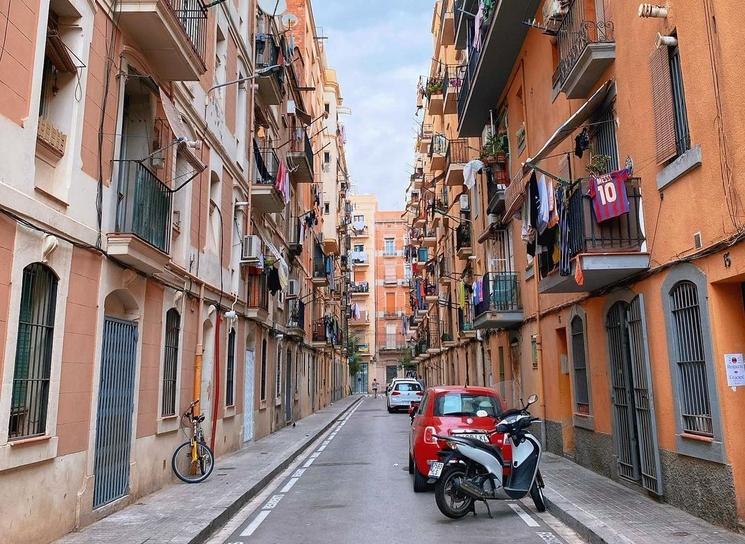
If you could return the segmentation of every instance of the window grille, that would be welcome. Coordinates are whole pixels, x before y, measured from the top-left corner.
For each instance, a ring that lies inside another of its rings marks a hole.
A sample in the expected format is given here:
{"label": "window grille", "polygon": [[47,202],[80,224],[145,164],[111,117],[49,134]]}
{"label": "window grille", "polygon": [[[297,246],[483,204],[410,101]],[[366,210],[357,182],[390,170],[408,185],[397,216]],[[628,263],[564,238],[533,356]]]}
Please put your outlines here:
{"label": "window grille", "polygon": [[34,263],[24,268],[23,275],[20,310],[9,424],[9,440],[45,434],[51,369],[51,362],[57,291],[57,279],[52,270],[40,263]]}
{"label": "window grille", "polygon": [[265,402],[266,398],[266,380],[267,358],[267,343],[266,339],[263,339],[262,342],[261,361],[260,392],[260,400]]}
{"label": "window grille", "polygon": [[589,414],[589,401],[585,344],[584,325],[582,318],[576,315],[571,322],[572,357],[573,361],[575,392],[575,403],[577,412],[584,414]]}
{"label": "window grille", "polygon": [[226,391],[225,400],[226,406],[234,406],[234,402],[235,360],[235,350],[236,330],[231,328],[228,337],[227,353],[226,376]]}
{"label": "window grille", "polygon": [[607,164],[607,172],[612,172],[618,170],[618,150],[617,145],[615,115],[613,107],[611,106],[602,111],[598,116],[594,118],[592,129],[592,140],[591,144],[594,155],[602,155],[610,157]]}
{"label": "window grille", "polygon": [[280,348],[278,346],[277,351],[277,360],[275,376],[275,398],[281,398],[281,384],[282,362],[282,353]]}
{"label": "window grille", "polygon": [[706,436],[713,436],[712,413],[708,389],[704,343],[701,325],[701,314],[696,284],[689,281],[681,281],[674,285],[669,294],[675,357],[675,362],[678,370],[679,388],[678,392],[683,432]]}
{"label": "window grille", "polygon": [[670,75],[672,90],[673,105],[677,155],[681,155],[690,148],[690,137],[688,125],[686,106],[679,47],[668,47],[669,53]]}
{"label": "window grille", "polygon": [[162,416],[171,416],[176,414],[176,389],[178,362],[178,349],[180,330],[180,316],[177,310],[171,308],[166,315],[166,329],[164,351],[164,364],[162,390],[162,399],[161,412]]}

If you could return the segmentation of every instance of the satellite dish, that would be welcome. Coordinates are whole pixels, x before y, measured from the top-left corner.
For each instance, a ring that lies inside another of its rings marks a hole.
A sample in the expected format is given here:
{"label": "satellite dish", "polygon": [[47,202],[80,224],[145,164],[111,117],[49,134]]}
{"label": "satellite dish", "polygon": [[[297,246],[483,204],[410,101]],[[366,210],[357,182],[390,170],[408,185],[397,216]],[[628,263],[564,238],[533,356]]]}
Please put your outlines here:
{"label": "satellite dish", "polygon": [[286,13],[288,14],[283,15],[281,20],[285,28],[291,30],[297,25],[298,21],[298,17],[291,13]]}
{"label": "satellite dish", "polygon": [[275,16],[284,14],[287,10],[286,0],[258,0],[258,5],[262,12],[271,16]]}

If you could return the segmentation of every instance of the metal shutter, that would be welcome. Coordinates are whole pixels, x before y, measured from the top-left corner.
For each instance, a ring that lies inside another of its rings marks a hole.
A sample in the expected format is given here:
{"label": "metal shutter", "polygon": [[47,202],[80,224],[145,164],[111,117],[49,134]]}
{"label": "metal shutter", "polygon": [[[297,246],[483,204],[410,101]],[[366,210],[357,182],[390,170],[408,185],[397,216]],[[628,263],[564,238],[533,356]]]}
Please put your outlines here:
{"label": "metal shutter", "polygon": [[672,86],[669,61],[668,48],[663,46],[655,49],[650,58],[650,65],[652,88],[653,108],[655,128],[656,150],[656,157],[658,165],[665,162],[677,155]]}

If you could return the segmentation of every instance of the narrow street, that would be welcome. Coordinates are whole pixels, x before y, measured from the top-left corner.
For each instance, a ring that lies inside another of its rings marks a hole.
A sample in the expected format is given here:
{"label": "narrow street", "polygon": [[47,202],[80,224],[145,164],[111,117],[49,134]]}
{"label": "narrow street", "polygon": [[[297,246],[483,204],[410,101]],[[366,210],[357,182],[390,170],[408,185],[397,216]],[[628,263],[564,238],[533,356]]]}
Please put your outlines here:
{"label": "narrow street", "polygon": [[307,543],[426,542],[430,543],[451,542],[485,543],[498,541],[506,534],[512,543],[558,543],[575,544],[582,541],[560,522],[548,514],[537,515],[531,503],[515,501],[490,503],[494,519],[489,518],[483,505],[477,505],[478,515],[455,521],[445,518],[437,509],[432,493],[414,494],[406,462],[409,420],[405,413],[387,414],[384,397],[364,399],[347,417],[336,424],[259,496],[242,510],[223,530],[210,540],[210,544],[284,543],[299,542]]}

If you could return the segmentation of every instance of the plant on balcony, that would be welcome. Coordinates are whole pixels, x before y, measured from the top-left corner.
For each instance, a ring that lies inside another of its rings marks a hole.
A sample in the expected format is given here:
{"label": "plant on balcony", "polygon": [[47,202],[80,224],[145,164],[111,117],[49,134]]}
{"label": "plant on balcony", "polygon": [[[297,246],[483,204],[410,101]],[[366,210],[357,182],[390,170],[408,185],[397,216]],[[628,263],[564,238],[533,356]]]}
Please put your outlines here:
{"label": "plant on balcony", "polygon": [[590,162],[587,164],[586,169],[587,173],[593,176],[597,176],[602,175],[607,173],[609,169],[611,158],[610,156],[601,154],[592,155]]}
{"label": "plant on balcony", "polygon": [[442,79],[437,79],[428,81],[426,89],[426,93],[428,98],[433,94],[437,94],[442,92],[444,88],[444,84]]}
{"label": "plant on balcony", "polygon": [[505,139],[503,134],[491,134],[488,138],[481,151],[481,160],[488,165],[502,165],[506,164],[506,152]]}
{"label": "plant on balcony", "polygon": [[446,332],[441,334],[441,341],[444,342],[449,342],[453,340],[453,338],[451,334]]}

